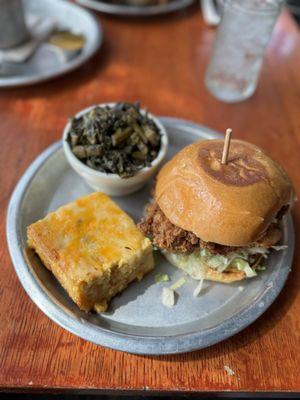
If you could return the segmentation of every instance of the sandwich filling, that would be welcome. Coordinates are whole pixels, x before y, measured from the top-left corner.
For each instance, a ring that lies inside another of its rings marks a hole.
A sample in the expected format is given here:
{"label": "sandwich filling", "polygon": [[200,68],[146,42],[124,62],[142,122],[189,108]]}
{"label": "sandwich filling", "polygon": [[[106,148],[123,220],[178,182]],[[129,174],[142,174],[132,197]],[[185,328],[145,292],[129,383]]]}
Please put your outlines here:
{"label": "sandwich filling", "polygon": [[171,223],[162,211],[157,203],[154,202],[148,205],[145,216],[138,225],[143,234],[151,239],[154,245],[165,253],[171,263],[178,265],[196,279],[201,279],[207,266],[212,269],[219,272],[224,273],[235,271],[243,271],[246,277],[252,277],[257,275],[256,270],[262,268],[262,262],[268,255],[270,248],[282,249],[282,246],[274,246],[281,240],[281,231],[279,226],[279,222],[286,209],[280,211],[275,220],[260,239],[248,246],[244,247],[233,247],[210,242],[206,242],[196,236],[193,232],[187,231]]}

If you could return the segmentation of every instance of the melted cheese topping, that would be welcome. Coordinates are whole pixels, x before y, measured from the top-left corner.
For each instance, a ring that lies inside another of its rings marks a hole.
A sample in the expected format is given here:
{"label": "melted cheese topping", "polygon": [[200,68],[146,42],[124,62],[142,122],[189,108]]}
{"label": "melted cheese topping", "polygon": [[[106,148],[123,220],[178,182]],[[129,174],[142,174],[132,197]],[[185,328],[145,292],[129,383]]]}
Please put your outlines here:
{"label": "melted cheese topping", "polygon": [[[146,246],[144,237],[137,228],[132,219],[124,212],[106,195],[102,193],[93,193],[58,209],[33,225],[40,225],[40,235],[50,242],[57,252],[61,268],[68,270],[72,267],[72,274],[74,278],[77,270],[78,274],[100,271],[110,267],[115,263],[128,262]],[[74,269],[75,266],[80,267]]]}

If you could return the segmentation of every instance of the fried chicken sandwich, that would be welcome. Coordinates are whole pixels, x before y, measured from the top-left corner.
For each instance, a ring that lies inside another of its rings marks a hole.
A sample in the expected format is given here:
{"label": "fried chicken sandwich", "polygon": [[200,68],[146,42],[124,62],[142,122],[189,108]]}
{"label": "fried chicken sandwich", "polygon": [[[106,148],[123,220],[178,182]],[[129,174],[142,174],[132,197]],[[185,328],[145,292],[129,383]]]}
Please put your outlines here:
{"label": "fried chicken sandwich", "polygon": [[257,271],[262,265],[270,250],[280,242],[281,236],[280,222],[283,216],[293,204],[294,192],[291,182],[283,168],[255,145],[239,140],[232,140],[226,164],[221,163],[224,140],[207,140],[194,143],[184,148],[162,168],[158,175],[154,190],[153,202],[147,207],[145,216],[139,224],[140,229],[166,257],[172,264],[182,269],[196,279],[205,279],[228,283],[257,275]]}

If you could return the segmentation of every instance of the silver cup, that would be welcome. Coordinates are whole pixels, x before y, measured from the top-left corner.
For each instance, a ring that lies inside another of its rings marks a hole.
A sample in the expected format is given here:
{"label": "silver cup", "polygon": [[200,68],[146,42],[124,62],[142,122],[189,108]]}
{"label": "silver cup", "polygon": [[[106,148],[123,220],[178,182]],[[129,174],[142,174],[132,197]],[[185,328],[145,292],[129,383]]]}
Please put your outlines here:
{"label": "silver cup", "polygon": [[0,49],[5,49],[9,48],[14,47],[24,42],[29,39],[30,35],[25,22],[23,5],[21,0],[0,0]]}

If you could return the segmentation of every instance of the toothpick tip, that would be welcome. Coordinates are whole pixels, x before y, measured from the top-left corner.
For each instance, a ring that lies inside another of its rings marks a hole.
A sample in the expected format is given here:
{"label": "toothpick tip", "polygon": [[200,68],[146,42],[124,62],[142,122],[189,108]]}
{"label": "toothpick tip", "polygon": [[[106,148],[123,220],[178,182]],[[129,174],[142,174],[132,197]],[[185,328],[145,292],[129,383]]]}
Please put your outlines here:
{"label": "toothpick tip", "polygon": [[232,130],[233,129],[230,128],[226,129],[226,133],[225,137],[223,150],[221,164],[227,164],[228,157],[230,144],[231,138]]}

